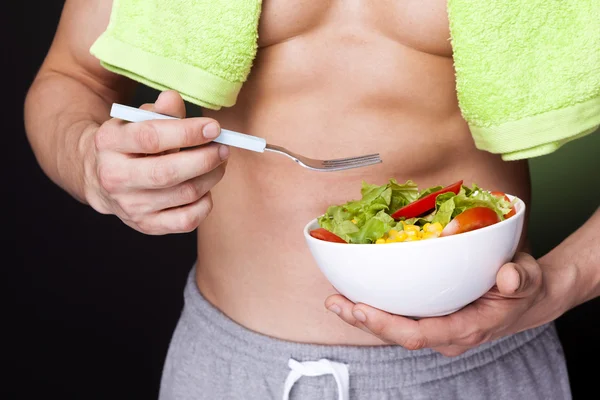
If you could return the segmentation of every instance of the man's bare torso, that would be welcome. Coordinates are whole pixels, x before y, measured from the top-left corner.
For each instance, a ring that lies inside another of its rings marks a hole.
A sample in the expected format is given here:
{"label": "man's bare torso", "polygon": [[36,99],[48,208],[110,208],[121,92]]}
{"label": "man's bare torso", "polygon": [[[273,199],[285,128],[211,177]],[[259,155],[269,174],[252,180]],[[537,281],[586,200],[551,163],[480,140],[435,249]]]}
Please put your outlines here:
{"label": "man's bare torso", "polygon": [[379,339],[347,325],[324,308],[324,299],[334,291],[314,263],[304,242],[302,229],[306,222],[325,211],[327,206],[359,197],[361,181],[382,184],[392,177],[402,182],[410,178],[421,187],[451,183],[462,178],[468,186],[473,182],[487,188],[502,190],[529,199],[529,180],[526,162],[503,163],[498,156],[477,151],[458,107],[445,0],[372,1],[354,0],[300,1],[268,0],[263,3],[258,54],[250,76],[239,96],[236,106],[216,112],[206,110],[203,115],[217,119],[223,127],[263,137],[269,142],[314,158],[332,158],[379,152],[385,162],[376,166],[342,172],[322,173],[306,170],[280,155],[233,149],[224,179],[213,190],[214,210],[198,229],[198,286],[207,299],[238,323],[261,333],[293,341],[332,344],[381,344]]}

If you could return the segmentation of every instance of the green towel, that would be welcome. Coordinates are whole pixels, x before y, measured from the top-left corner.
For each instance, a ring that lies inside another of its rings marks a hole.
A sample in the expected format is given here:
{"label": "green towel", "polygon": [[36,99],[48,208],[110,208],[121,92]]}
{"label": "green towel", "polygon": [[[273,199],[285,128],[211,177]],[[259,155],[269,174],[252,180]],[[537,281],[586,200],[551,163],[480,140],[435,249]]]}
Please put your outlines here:
{"label": "green towel", "polygon": [[501,155],[505,161],[536,157],[553,152],[567,142],[595,131],[600,124],[600,0],[448,0],[448,10],[456,76],[457,93],[462,114],[468,123],[476,145],[480,149]]}
{"label": "green towel", "polygon": [[[600,126],[600,0],[448,0],[448,12],[456,75],[456,86],[460,109],[471,130],[476,146],[482,150],[501,155],[506,161],[535,157],[553,152],[565,143],[592,132]],[[261,0],[114,0],[110,21],[106,30],[92,46],[91,51],[107,69],[126,76],[159,90],[175,89],[189,102],[215,110],[234,105],[240,90],[250,71],[257,51],[258,25],[262,4]]]}
{"label": "green towel", "polygon": [[188,101],[210,109],[217,109],[234,105],[238,94],[249,73],[257,51],[258,23],[261,10],[261,0],[113,0],[112,10],[108,26],[90,49],[91,54],[98,58],[106,69],[125,76],[158,90],[175,89]]}

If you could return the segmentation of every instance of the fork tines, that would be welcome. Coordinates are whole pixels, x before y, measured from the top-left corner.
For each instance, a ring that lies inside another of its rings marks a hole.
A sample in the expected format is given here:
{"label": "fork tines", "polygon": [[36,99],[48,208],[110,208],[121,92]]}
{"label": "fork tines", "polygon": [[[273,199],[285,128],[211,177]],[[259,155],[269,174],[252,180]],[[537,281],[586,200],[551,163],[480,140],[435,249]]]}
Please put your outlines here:
{"label": "fork tines", "polygon": [[344,165],[357,164],[362,165],[367,163],[372,164],[381,162],[380,154],[376,153],[376,154],[365,155],[363,156],[351,157],[338,159],[326,160],[322,162],[326,166],[331,166],[331,167]]}

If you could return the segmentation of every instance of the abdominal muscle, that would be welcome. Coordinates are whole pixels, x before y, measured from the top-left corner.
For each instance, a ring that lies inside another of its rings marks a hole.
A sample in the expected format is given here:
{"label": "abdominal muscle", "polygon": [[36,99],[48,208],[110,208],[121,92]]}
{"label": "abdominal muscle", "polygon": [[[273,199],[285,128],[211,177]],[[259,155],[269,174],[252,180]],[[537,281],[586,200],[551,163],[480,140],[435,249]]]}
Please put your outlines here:
{"label": "abdominal muscle", "polygon": [[526,162],[502,162],[499,156],[477,151],[458,107],[444,1],[404,2],[323,1],[299,8],[300,1],[264,2],[260,28],[260,48],[251,73],[234,107],[215,111],[205,110],[204,115],[218,120],[222,127],[254,135],[308,157],[328,159],[380,152],[383,164],[339,172],[316,172],[305,169],[279,154],[254,152],[232,148],[225,177],[212,191],[214,209],[198,229],[197,283],[204,296],[234,321],[254,331],[281,339],[307,343],[369,345],[383,344],[379,339],[344,323],[323,306],[326,297],[336,292],[316,266],[305,243],[302,231],[308,221],[323,213],[329,205],[360,198],[361,181],[381,185],[393,177],[400,182],[413,179],[421,188],[452,183],[458,180],[514,194],[529,202],[529,178]]}

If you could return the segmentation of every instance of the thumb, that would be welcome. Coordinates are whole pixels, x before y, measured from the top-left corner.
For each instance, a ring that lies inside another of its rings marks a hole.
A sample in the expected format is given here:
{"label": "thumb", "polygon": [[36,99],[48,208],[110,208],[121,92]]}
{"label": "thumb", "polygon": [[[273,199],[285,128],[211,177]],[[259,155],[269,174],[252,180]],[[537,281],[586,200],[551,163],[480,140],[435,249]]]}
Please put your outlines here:
{"label": "thumb", "polygon": [[502,295],[509,297],[526,297],[540,289],[542,281],[542,273],[539,265],[535,259],[531,255],[524,253],[518,253],[513,260],[513,261],[502,266],[498,272],[496,279],[496,284],[499,291]]}
{"label": "thumb", "polygon": [[[150,111],[179,118],[186,118],[186,111],[185,104],[179,93],[173,90],[168,90],[160,93],[155,103],[147,103],[140,106],[141,109]],[[181,149],[170,149],[162,153],[165,154],[176,153]]]}
{"label": "thumb", "polygon": [[185,103],[179,93],[173,90],[169,90],[161,92],[154,103],[146,103],[141,105],[140,109],[167,115],[178,118],[186,118],[186,112]]}
{"label": "thumb", "polygon": [[179,118],[186,118],[186,111],[185,104],[182,98],[179,93],[173,90],[170,90],[161,92],[154,104],[154,111],[163,114]]}

